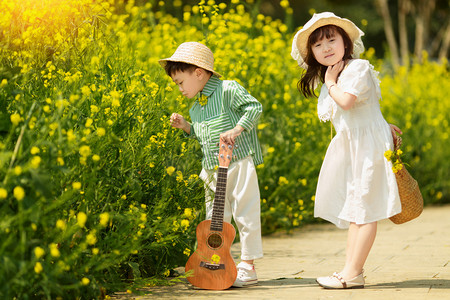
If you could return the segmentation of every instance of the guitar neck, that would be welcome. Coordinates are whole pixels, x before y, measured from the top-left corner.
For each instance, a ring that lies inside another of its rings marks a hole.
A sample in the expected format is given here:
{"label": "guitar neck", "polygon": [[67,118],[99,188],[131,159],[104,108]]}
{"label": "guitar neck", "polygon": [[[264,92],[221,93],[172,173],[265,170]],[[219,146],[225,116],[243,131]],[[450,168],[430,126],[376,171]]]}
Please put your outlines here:
{"label": "guitar neck", "polygon": [[215,196],[213,205],[213,209],[210,230],[213,231],[222,231],[223,227],[224,210],[225,204],[225,199],[227,179],[227,174],[228,168],[223,167],[219,167],[218,172],[216,188]]}

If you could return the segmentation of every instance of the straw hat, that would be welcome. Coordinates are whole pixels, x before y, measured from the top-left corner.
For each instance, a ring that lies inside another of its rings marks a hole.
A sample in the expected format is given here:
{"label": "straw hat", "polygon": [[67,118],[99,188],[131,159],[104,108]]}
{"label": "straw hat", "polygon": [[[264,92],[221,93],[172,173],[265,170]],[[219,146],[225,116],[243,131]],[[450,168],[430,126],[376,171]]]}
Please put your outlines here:
{"label": "straw hat", "polygon": [[179,45],[175,52],[170,58],[160,59],[159,62],[163,68],[167,63],[167,61],[188,63],[199,67],[212,72],[215,76],[221,77],[221,75],[214,71],[214,59],[212,51],[206,46],[200,43],[196,42],[186,42]]}
{"label": "straw hat", "polygon": [[300,67],[307,68],[307,66],[304,60],[307,54],[307,45],[308,39],[311,33],[318,28],[327,25],[335,25],[342,28],[349,36],[354,45],[353,57],[357,59],[364,50],[364,46],[361,40],[361,38],[364,34],[354,23],[347,19],[341,18],[330,12],[324,12],[322,13],[314,14],[310,20],[298,31],[293,40],[291,55],[298,63]]}

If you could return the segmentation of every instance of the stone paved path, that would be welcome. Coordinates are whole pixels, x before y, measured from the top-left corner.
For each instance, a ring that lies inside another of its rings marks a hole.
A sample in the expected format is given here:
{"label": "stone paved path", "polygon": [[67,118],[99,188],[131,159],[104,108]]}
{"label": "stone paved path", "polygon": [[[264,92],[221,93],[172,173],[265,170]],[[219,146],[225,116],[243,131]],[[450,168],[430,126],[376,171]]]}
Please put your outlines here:
{"label": "stone paved path", "polygon": [[[300,229],[289,235],[281,233],[263,237],[264,258],[256,261],[255,265],[259,279],[259,285],[243,289],[233,288],[223,291],[211,291],[196,289],[186,282],[167,287],[158,287],[148,288],[146,296],[118,295],[120,299],[279,299],[371,299],[394,300],[437,299],[441,300],[450,299],[450,206],[427,207],[419,218],[398,226],[387,220],[379,222],[377,238],[365,266],[366,288],[357,290],[324,290],[315,283],[315,277],[329,275],[341,268],[345,259],[346,230],[341,230],[330,224],[311,225]],[[240,245],[235,243],[232,248],[233,257],[238,257]]]}

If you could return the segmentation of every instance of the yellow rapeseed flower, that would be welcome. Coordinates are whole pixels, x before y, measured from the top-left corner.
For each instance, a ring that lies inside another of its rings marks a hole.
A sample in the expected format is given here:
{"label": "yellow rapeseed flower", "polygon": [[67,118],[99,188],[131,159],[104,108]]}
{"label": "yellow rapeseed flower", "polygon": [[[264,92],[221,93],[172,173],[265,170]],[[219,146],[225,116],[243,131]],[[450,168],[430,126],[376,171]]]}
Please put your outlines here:
{"label": "yellow rapeseed flower", "polygon": [[72,185],[73,189],[79,190],[80,188],[81,190],[81,186],[82,186],[80,182],[73,182]]}
{"label": "yellow rapeseed flower", "polygon": [[384,155],[387,160],[391,160],[392,154],[393,156],[393,152],[392,150],[388,150],[384,152]]}
{"label": "yellow rapeseed flower", "polygon": [[35,247],[34,251],[35,257],[39,259],[41,257],[45,254],[45,252],[43,248],[39,247]]}
{"label": "yellow rapeseed flower", "polygon": [[84,145],[82,146],[81,146],[79,150],[79,154],[83,157],[86,157],[90,155],[91,154],[91,150],[89,146],[88,145]]}
{"label": "yellow rapeseed flower", "polygon": [[212,254],[211,261],[215,263],[216,263],[216,264],[220,262],[221,257],[219,255],[215,254],[213,256]]}
{"label": "yellow rapeseed flower", "polygon": [[86,122],[85,123],[85,127],[89,127],[93,124],[93,120],[91,118],[87,118]]}
{"label": "yellow rapeseed flower", "polygon": [[109,217],[110,219],[109,214],[110,213],[104,212],[106,213],[101,213],[99,217],[100,219],[99,223],[103,226],[106,227],[108,225]]}
{"label": "yellow rapeseed flower", "polygon": [[91,93],[91,89],[87,86],[83,86],[81,89],[82,94],[85,96],[89,96]]}
{"label": "yellow rapeseed flower", "polygon": [[97,135],[101,137],[102,136],[104,136],[106,132],[104,128],[100,127],[98,128],[97,129]]}
{"label": "yellow rapeseed flower", "polygon": [[20,166],[16,166],[14,169],[14,174],[17,176],[21,175],[22,171],[22,167]]}
{"label": "yellow rapeseed flower", "polygon": [[279,179],[278,184],[281,185],[288,184],[289,182],[286,177],[282,176],[280,176]]}
{"label": "yellow rapeseed flower", "polygon": [[190,220],[184,219],[183,220],[182,219],[180,223],[181,227],[183,227],[185,230],[188,226],[189,227],[190,222],[188,221]]}
{"label": "yellow rapeseed flower", "polygon": [[169,176],[170,176],[175,172],[175,168],[172,166],[168,166],[170,167],[166,168],[166,171]]}
{"label": "yellow rapeseed flower", "polygon": [[84,277],[83,277],[81,281],[82,284],[86,286],[87,285],[89,285],[90,281],[88,278]]}
{"label": "yellow rapeseed flower", "polygon": [[83,212],[79,212],[77,215],[77,223],[80,227],[84,227],[87,220],[87,215]]}
{"label": "yellow rapeseed flower", "polygon": [[99,110],[98,106],[94,105],[92,105],[90,106],[91,112],[91,113],[95,113],[99,112]]}
{"label": "yellow rapeseed flower", "polygon": [[58,221],[57,219],[56,226],[56,227],[60,229],[61,230],[65,230],[66,228],[66,222],[63,220],[59,219]]}
{"label": "yellow rapeseed flower", "polygon": [[11,121],[14,126],[17,126],[20,122],[22,118],[21,118],[20,114],[15,113],[11,115],[10,118]]}
{"label": "yellow rapeseed flower", "polygon": [[13,194],[15,198],[19,201],[23,200],[23,199],[25,196],[25,191],[22,187],[18,186],[16,186],[13,191]]}
{"label": "yellow rapeseed flower", "polygon": [[192,209],[190,208],[185,208],[184,210],[184,214],[187,218],[191,218],[192,216]]}
{"label": "yellow rapeseed flower", "polygon": [[86,236],[86,240],[89,245],[94,245],[97,241],[97,239],[94,233],[90,233]]}
{"label": "yellow rapeseed flower", "polygon": [[33,146],[30,151],[31,154],[34,155],[39,153],[40,151],[40,149],[38,147],[34,146]]}
{"label": "yellow rapeseed flower", "polygon": [[6,199],[6,198],[8,194],[7,190],[3,188],[0,188],[0,199]]}
{"label": "yellow rapeseed flower", "polygon": [[35,273],[39,274],[39,273],[43,271],[43,268],[41,263],[40,262],[36,262],[34,269]]}
{"label": "yellow rapeseed flower", "polygon": [[60,252],[58,248],[58,245],[54,243],[53,243],[49,245],[50,249],[50,252],[51,256],[55,257],[59,257],[60,256]]}
{"label": "yellow rapeseed flower", "polygon": [[97,248],[92,248],[92,251],[93,255],[97,255],[99,253],[99,249]]}
{"label": "yellow rapeseed flower", "polygon": [[142,222],[146,222],[147,220],[147,214],[143,213],[142,212],[140,219]]}
{"label": "yellow rapeseed flower", "polygon": [[33,158],[31,160],[31,166],[36,169],[37,168],[38,168],[42,160],[40,156],[33,156]]}
{"label": "yellow rapeseed flower", "polygon": [[57,164],[60,166],[64,166],[65,162],[64,164],[64,159],[62,157],[58,157],[57,160]]}

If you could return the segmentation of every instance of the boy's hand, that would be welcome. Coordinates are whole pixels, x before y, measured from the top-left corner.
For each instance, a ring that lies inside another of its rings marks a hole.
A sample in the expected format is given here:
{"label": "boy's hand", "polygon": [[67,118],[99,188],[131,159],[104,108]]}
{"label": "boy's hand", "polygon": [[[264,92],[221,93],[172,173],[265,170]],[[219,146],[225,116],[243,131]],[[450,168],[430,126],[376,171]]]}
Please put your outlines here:
{"label": "boy's hand", "polygon": [[236,125],[236,127],[230,130],[225,132],[220,135],[220,138],[224,140],[224,142],[228,143],[229,144],[234,145],[236,138],[241,134],[244,129],[242,126],[238,125]]}
{"label": "boy's hand", "polygon": [[177,113],[173,113],[170,118],[170,122],[172,127],[183,129],[185,132],[189,133],[190,131],[190,124],[185,120],[183,116]]}

